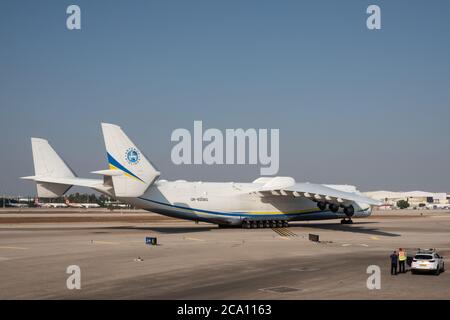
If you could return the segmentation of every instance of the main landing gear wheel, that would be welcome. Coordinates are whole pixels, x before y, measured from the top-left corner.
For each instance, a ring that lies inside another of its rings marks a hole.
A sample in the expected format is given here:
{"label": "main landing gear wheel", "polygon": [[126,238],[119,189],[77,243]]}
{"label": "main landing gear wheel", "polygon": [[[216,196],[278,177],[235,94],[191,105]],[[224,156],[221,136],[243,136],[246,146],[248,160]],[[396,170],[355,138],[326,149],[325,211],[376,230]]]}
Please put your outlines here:
{"label": "main landing gear wheel", "polygon": [[243,228],[250,229],[251,227],[250,222],[248,220],[244,220],[242,226]]}
{"label": "main landing gear wheel", "polygon": [[264,228],[285,228],[289,227],[289,224],[287,220],[243,220],[241,227],[247,229]]}

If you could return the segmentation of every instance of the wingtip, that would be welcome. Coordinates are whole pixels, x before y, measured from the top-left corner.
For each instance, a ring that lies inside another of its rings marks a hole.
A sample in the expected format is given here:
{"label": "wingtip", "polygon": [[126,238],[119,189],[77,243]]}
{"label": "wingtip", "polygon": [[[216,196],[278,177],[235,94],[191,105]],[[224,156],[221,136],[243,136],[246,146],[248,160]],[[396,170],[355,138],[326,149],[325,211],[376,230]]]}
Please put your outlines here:
{"label": "wingtip", "polygon": [[120,128],[120,126],[115,124],[103,122],[101,124],[102,128],[112,127],[115,128]]}
{"label": "wingtip", "polygon": [[25,177],[20,177],[20,179],[27,180],[35,180],[36,178],[36,176],[23,176]]}
{"label": "wingtip", "polygon": [[31,141],[34,142],[47,142],[49,141],[43,138],[35,137],[31,137]]}

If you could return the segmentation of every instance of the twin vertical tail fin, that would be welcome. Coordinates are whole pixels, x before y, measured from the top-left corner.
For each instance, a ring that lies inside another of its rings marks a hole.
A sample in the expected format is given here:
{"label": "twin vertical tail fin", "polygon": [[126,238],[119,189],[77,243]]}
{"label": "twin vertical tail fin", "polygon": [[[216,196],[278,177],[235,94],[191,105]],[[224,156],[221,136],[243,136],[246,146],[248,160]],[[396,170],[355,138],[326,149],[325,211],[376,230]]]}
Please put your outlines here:
{"label": "twin vertical tail fin", "polygon": [[35,172],[35,176],[31,177],[24,177],[37,182],[37,193],[39,197],[47,197],[49,198],[58,197],[62,195],[70,189],[71,184],[45,182],[45,180],[60,179],[58,178],[71,179],[76,178],[76,175],[46,140],[38,138],[31,138],[32,150]]}
{"label": "twin vertical tail fin", "polygon": [[109,170],[104,170],[93,172],[104,176],[103,180],[99,179],[86,179],[78,178],[70,168],[51,146],[47,140],[36,138],[31,138],[34,166],[36,175],[22,178],[37,182],[37,191],[38,197],[53,198],[61,196],[67,192],[72,185],[87,187],[105,193],[114,197],[138,197],[145,193],[149,186],[158,178],[160,174],[137,147],[133,143],[122,130],[119,126],[103,123],[102,127],[109,165]]}
{"label": "twin vertical tail fin", "polygon": [[142,195],[154,181],[158,178],[160,174],[150,162],[128,137],[119,126],[111,124],[102,123],[102,130],[104,138],[109,166],[110,171],[118,173],[110,174],[114,190],[115,197],[138,197]]}

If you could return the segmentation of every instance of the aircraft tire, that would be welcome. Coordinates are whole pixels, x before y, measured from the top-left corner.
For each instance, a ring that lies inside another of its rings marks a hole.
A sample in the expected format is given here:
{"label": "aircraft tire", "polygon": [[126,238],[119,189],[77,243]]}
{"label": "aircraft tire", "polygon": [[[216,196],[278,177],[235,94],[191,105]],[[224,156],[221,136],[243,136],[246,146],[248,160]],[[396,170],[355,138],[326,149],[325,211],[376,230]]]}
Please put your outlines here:
{"label": "aircraft tire", "polygon": [[251,227],[249,222],[248,220],[244,220],[242,224],[242,227],[247,229],[251,229],[249,228]]}

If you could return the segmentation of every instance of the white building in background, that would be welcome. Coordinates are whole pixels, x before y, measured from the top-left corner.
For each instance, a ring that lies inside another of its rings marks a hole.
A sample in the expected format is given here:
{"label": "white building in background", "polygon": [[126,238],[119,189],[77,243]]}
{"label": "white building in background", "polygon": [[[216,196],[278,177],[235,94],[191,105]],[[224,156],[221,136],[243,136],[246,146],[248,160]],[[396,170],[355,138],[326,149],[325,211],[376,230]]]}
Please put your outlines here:
{"label": "white building in background", "polygon": [[388,209],[394,207],[396,207],[396,203],[400,200],[405,200],[410,204],[410,208],[417,208],[421,207],[434,208],[450,208],[449,200],[449,196],[445,193],[435,193],[419,191],[402,192],[380,191],[375,191],[371,192],[367,192],[364,194],[375,199],[382,201],[384,205],[380,208]]}

